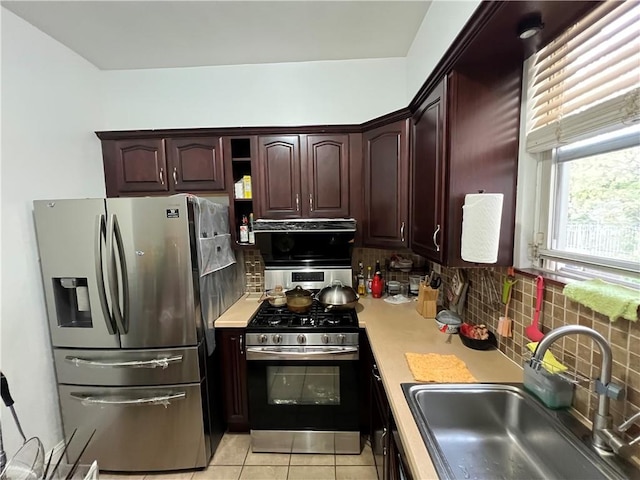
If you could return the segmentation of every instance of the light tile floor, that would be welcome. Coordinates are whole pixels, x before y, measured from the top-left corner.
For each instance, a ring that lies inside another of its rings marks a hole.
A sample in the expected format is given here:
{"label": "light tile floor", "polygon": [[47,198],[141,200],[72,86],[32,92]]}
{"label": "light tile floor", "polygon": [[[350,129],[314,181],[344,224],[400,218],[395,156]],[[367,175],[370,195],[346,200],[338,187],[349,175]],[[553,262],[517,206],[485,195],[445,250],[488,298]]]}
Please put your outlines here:
{"label": "light tile floor", "polygon": [[250,434],[234,434],[226,433],[223,438],[209,466],[203,471],[163,474],[132,475],[100,473],[99,480],[270,480],[377,480],[373,457],[370,446],[366,445],[360,455],[330,455],[253,453],[250,449]]}

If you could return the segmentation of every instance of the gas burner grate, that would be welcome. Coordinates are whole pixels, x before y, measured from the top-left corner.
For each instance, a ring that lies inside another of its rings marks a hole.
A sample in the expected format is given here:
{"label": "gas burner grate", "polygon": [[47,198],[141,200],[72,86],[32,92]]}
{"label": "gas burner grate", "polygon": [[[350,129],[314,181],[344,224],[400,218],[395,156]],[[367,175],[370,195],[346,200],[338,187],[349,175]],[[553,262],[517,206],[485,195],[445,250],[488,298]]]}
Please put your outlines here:
{"label": "gas burner grate", "polygon": [[309,311],[302,314],[298,314],[290,311],[286,308],[270,306],[267,300],[260,307],[249,323],[248,328],[263,328],[276,329],[299,328],[313,329],[316,328],[358,328],[357,316],[355,310],[341,311],[325,311],[325,309],[319,302],[314,301]]}

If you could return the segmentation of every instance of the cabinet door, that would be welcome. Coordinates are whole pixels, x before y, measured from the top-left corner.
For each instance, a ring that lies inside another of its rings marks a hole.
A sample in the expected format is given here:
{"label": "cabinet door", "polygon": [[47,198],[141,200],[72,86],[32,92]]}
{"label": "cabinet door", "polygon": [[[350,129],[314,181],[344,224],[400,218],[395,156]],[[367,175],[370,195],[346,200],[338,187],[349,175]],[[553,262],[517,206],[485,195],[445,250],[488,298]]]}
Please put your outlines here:
{"label": "cabinet door", "polygon": [[178,192],[195,191],[214,191],[225,190],[222,148],[222,137],[195,137],[193,138],[181,138],[167,139],[167,154],[171,171],[170,173],[174,191]]}
{"label": "cabinet door", "polygon": [[219,365],[221,369],[225,410],[225,414],[229,431],[242,432],[249,430],[249,422],[247,388],[246,354],[244,347],[244,329],[232,329],[218,328],[217,333],[217,344],[220,352]]}
{"label": "cabinet door", "polygon": [[348,135],[309,135],[307,139],[306,160],[303,165],[306,171],[302,174],[305,179],[302,202],[305,208],[303,210],[307,217],[349,217],[349,148]]}
{"label": "cabinet door", "polygon": [[296,218],[302,216],[301,203],[301,180],[299,142],[298,136],[265,136],[259,138],[258,164],[259,168],[259,191],[260,199],[259,206],[262,217],[269,218]]}
{"label": "cabinet door", "polygon": [[[105,152],[105,163],[108,164],[115,177],[115,190],[108,187],[109,193],[116,193],[115,197],[121,192],[164,192],[169,191],[169,184],[167,176],[167,164],[165,154],[164,143],[163,139],[143,139],[139,140],[115,140]],[[105,165],[105,171],[107,171],[107,165]],[[109,183],[109,177],[106,182]]]}
{"label": "cabinet door", "polygon": [[377,473],[378,480],[389,480],[389,464],[390,410],[388,402],[377,367],[374,362],[371,373],[372,374],[371,395],[371,446]]}
{"label": "cabinet door", "polygon": [[408,221],[409,181],[408,176],[409,164],[408,149],[407,119],[363,133],[364,153],[364,175],[365,179],[364,190],[364,235],[363,242],[365,246],[400,248],[408,246]]}
{"label": "cabinet door", "polygon": [[445,258],[446,238],[445,234],[446,230],[444,210],[445,206],[445,172],[446,168],[445,155],[445,104],[446,96],[445,79],[436,87],[413,117],[413,165],[411,211],[411,249],[415,252],[439,263]]}

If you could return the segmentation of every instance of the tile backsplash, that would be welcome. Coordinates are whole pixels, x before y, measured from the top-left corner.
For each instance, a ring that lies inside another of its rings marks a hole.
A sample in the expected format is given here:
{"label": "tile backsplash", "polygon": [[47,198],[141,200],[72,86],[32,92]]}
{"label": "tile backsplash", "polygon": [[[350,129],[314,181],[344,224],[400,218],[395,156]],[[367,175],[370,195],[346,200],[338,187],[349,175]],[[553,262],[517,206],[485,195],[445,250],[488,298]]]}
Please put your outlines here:
{"label": "tile backsplash", "polygon": [[[615,426],[640,410],[640,323],[621,319],[612,322],[606,317],[565,297],[562,293],[563,285],[546,281],[540,321],[543,333],[564,325],[579,324],[592,328],[602,334],[611,345],[613,356],[613,382],[626,388],[626,398],[620,401],[610,400],[610,408]],[[599,375],[602,358],[598,348],[589,337],[582,335],[569,335],[558,340],[550,349],[556,358],[574,372],[587,379],[576,386],[573,403],[575,410],[588,419],[592,419],[598,404],[598,398],[594,391],[594,381]],[[525,335],[525,328],[532,323],[535,309],[536,295],[536,278],[528,274],[517,273],[508,316],[512,319],[513,338],[498,337],[499,348],[505,355],[520,365],[528,358],[526,345],[529,341]],[[492,281],[499,295],[503,292],[501,286],[507,275],[506,269],[495,268],[487,269],[463,269],[470,282],[466,306],[463,316],[464,320],[471,323],[485,323],[491,331],[496,332],[499,317],[504,315],[504,305],[496,305],[492,300],[491,291],[483,277]],[[452,268],[442,268],[443,280],[446,286],[454,272]],[[631,438],[640,434],[640,428],[636,425],[627,432]]]}
{"label": "tile backsplash", "polygon": [[262,257],[259,250],[255,249],[243,249],[245,277],[245,288],[247,293],[260,293],[264,292],[264,265]]}

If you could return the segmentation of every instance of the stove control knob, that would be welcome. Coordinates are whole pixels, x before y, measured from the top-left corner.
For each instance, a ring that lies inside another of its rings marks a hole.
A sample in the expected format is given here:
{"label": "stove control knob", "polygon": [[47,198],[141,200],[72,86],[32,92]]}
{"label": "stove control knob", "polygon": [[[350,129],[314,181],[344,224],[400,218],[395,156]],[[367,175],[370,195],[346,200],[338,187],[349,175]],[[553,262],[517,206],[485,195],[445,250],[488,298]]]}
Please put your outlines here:
{"label": "stove control knob", "polygon": [[327,334],[323,334],[321,338],[322,343],[326,344],[330,343],[330,336]]}
{"label": "stove control knob", "polygon": [[301,334],[297,336],[297,341],[299,344],[303,344],[306,343],[306,336]]}
{"label": "stove control knob", "polygon": [[268,338],[267,335],[263,334],[261,335],[260,335],[258,339],[259,343],[263,344],[268,342]]}
{"label": "stove control knob", "polygon": [[278,334],[277,334],[272,337],[273,341],[275,344],[279,344],[282,343],[282,336]]}
{"label": "stove control knob", "polygon": [[339,334],[337,337],[337,339],[338,343],[343,344],[345,343],[346,337],[344,334]]}

